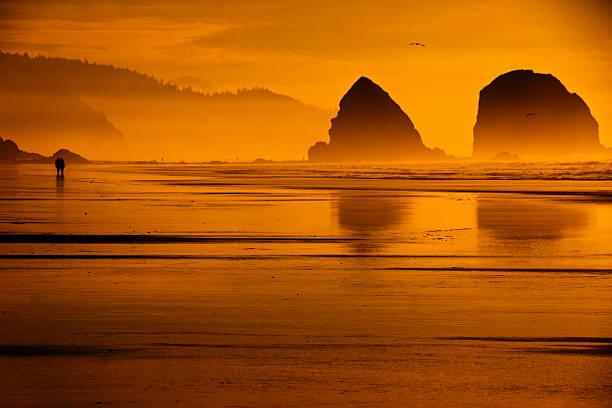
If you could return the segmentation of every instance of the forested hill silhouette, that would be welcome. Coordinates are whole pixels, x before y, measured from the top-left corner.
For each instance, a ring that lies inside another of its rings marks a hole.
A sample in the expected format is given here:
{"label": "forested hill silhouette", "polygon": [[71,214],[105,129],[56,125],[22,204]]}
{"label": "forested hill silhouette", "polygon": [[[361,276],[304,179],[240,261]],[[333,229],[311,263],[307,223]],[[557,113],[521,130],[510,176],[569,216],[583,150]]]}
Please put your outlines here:
{"label": "forested hill silhouette", "polygon": [[9,135],[29,150],[50,153],[56,145],[69,145],[93,159],[155,159],[200,161],[211,160],[248,160],[263,156],[273,159],[301,159],[304,155],[303,146],[313,144],[331,116],[330,112],[263,88],[241,89],[235,92],[202,93],[132,70],[78,60],[20,54],[0,53],[0,115],[5,123],[0,125],[1,134]]}
{"label": "forested hill silhouette", "polygon": [[392,161],[415,160],[440,160],[447,156],[439,149],[429,149],[423,143],[420,135],[409,118],[392,98],[379,86],[366,77],[361,77],[352,86],[340,101],[340,109],[336,118],[332,119],[329,133],[330,139],[329,143],[319,142],[309,149],[308,154],[311,161],[321,162],[330,161]]}
{"label": "forested hill silhouette", "polygon": [[31,57],[27,54],[2,53],[0,55],[0,86],[5,91],[28,92],[52,92],[71,93],[79,95],[122,95],[135,93],[141,93],[149,96],[156,95],[162,96],[175,95],[180,92],[176,86],[159,80],[148,75],[140,74],[133,70],[118,68],[111,65],[103,65],[81,60],[40,56]]}
{"label": "forested hill silhouette", "polygon": [[474,157],[487,160],[503,152],[517,155],[523,158],[537,158],[542,159],[580,157],[610,155],[610,150],[600,145],[598,124],[586,103],[576,93],[570,93],[560,81],[552,75],[535,73],[531,70],[516,70],[501,75],[480,91],[478,115],[474,130],[474,140],[473,151]]}
{"label": "forested hill silhouette", "polygon": [[285,95],[278,94],[264,88],[257,87],[248,89],[244,88],[234,92],[229,91],[209,93],[198,92],[189,87],[180,87],[174,83],[129,69],[116,67],[112,65],[93,63],[85,60],[50,57],[40,55],[32,57],[27,54],[9,53],[0,52],[0,89],[6,92],[35,93],[45,92],[68,93],[81,96],[120,97],[147,97],[223,99],[257,99],[266,98],[302,104],[297,100]]}

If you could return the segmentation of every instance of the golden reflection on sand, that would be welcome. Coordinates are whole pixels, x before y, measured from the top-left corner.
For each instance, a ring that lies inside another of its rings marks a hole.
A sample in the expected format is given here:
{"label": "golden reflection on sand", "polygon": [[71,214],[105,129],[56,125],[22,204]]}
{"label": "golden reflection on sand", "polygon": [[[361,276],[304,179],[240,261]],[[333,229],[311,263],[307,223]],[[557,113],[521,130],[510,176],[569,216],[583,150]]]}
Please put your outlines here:
{"label": "golden reflection on sand", "polygon": [[[426,167],[315,167],[291,165],[255,166],[166,166],[98,165],[69,167],[62,184],[46,166],[7,167],[0,188],[0,405],[20,408],[42,406],[251,406],[255,407],[354,406],[419,407],[466,406],[605,407],[609,405],[612,277],[610,246],[612,219],[609,180],[516,180],[522,170],[503,169],[509,180],[465,177],[479,167],[457,169]],[[550,171],[575,171],[557,164]]]}

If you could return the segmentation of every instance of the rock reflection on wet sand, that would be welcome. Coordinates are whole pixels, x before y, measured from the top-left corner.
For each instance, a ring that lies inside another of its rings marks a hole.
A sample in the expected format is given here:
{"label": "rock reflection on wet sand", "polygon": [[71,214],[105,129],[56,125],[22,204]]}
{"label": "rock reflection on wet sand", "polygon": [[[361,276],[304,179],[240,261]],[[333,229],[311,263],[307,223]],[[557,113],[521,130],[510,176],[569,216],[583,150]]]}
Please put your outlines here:
{"label": "rock reflection on wet sand", "polygon": [[150,166],[114,165],[72,166],[60,185],[46,166],[12,166],[0,184],[0,407],[150,406],[259,406],[263,407],[346,406],[422,407],[449,406],[537,406],[608,407],[611,396],[612,280],[612,192],[611,182],[580,166],[554,164],[530,173],[525,169],[468,167],[328,166],[282,165],[250,166]]}
{"label": "rock reflection on wet sand", "polygon": [[588,208],[564,202],[521,197],[515,197],[504,200],[496,199],[480,199],[477,206],[478,226],[480,230],[490,231],[497,237],[501,239],[560,239],[575,231],[588,227],[589,217]]}
{"label": "rock reflection on wet sand", "polygon": [[345,230],[350,232],[350,238],[355,253],[369,253],[375,251],[381,245],[382,237],[385,232],[397,227],[403,220],[405,216],[404,208],[409,197],[400,197],[382,194],[375,191],[361,191],[359,192],[340,192],[337,197],[336,206],[336,217],[340,226]]}

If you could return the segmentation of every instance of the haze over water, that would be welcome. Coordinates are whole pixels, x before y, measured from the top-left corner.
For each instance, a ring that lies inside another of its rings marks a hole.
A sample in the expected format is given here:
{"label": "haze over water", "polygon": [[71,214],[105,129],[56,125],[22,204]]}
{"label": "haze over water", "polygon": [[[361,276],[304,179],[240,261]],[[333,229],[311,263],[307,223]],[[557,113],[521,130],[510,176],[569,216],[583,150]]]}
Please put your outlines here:
{"label": "haze over water", "polygon": [[0,199],[0,378],[2,407],[161,406],[333,407],[338,406],[480,406],[605,407],[612,401],[612,251],[611,162],[584,163],[363,165],[70,165],[65,179],[57,179],[45,165],[1,165]]}

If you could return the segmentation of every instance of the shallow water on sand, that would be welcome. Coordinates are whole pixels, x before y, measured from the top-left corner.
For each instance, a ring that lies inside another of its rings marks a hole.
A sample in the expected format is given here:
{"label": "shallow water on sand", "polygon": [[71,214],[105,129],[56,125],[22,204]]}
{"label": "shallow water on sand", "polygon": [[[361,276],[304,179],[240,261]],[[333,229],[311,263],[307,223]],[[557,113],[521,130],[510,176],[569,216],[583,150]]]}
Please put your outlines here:
{"label": "shallow water on sand", "polygon": [[167,406],[187,407],[486,406],[610,407],[612,395],[612,163],[583,164],[358,166],[268,165],[107,165],[69,166],[64,179],[57,179],[46,165],[1,165],[0,197],[0,407]]}

